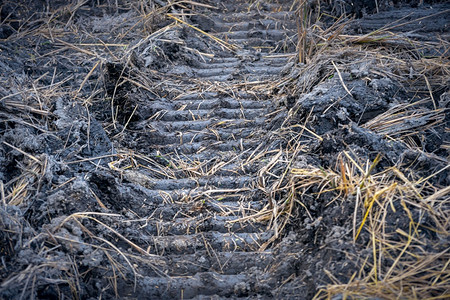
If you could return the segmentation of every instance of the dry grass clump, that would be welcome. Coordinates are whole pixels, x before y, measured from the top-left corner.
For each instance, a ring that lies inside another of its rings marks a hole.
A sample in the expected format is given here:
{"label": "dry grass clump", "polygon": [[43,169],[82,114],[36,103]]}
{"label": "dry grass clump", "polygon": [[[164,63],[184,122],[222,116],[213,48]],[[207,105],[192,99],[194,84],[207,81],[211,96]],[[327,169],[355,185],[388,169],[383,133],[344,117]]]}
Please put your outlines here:
{"label": "dry grass clump", "polygon": [[421,133],[427,130],[431,130],[444,122],[448,109],[444,108],[429,109],[420,105],[430,102],[434,104],[429,98],[424,100],[420,100],[406,105],[397,105],[362,125],[363,128],[369,129],[392,140],[401,140],[414,149],[420,148],[415,141],[414,137],[420,139]]}
{"label": "dry grass clump", "polygon": [[[370,239],[365,241],[366,248],[371,250],[371,254],[360,258],[363,262],[360,269],[355,271],[348,282],[340,282],[331,275],[333,283],[320,291],[316,298],[325,299],[339,294],[350,299],[361,299],[375,297],[386,299],[398,298],[411,299],[444,299],[450,288],[448,265],[450,260],[447,240],[450,234],[448,196],[450,192],[450,187],[441,188],[434,186],[426,178],[414,179],[414,174],[405,175],[398,169],[393,167],[376,174],[370,174],[371,168],[376,162],[366,164],[365,168],[359,166],[349,154],[344,152],[345,159],[340,161],[341,174],[310,170],[293,170],[294,177],[298,177],[301,184],[309,183],[311,171],[317,180],[322,179],[322,190],[330,189],[344,195],[350,192],[356,199],[353,226],[353,236],[356,243],[361,232],[366,231]],[[392,218],[400,214],[408,217],[409,223],[408,228],[401,228]],[[445,170],[445,168],[429,176],[432,177]],[[434,239],[429,235],[435,235]],[[364,214],[360,215],[362,209]]]}
{"label": "dry grass clump", "polygon": [[[290,84],[291,92],[295,94],[306,92],[333,74],[335,70],[331,62],[337,62],[342,70],[349,71],[359,66],[366,75],[368,70],[370,75],[386,76],[404,85],[406,89],[416,92],[420,95],[430,95],[436,106],[439,99],[433,99],[433,93],[440,92],[450,84],[450,64],[448,58],[448,54],[450,50],[450,42],[441,38],[434,41],[426,41],[416,40],[393,30],[412,24],[417,24],[426,19],[438,18],[449,11],[444,11],[427,16],[408,20],[401,18],[390,23],[375,31],[362,35],[353,35],[345,34],[345,29],[352,25],[353,19],[343,15],[338,18],[334,17],[334,23],[326,28],[323,24],[322,19],[330,16],[325,12],[321,11],[320,0],[314,10],[309,2],[305,0],[297,0],[298,48],[297,46],[298,60],[303,65],[301,69],[294,72],[281,86],[294,80],[296,84]],[[369,75],[366,80],[371,80]]]}
{"label": "dry grass clump", "polygon": [[290,166],[288,173],[284,174],[287,179],[280,185],[278,180],[273,186],[271,197],[276,193],[284,195],[280,201],[274,201],[263,210],[251,216],[260,221],[270,220],[270,227],[277,233],[272,240],[262,246],[262,250],[275,240],[294,216],[295,206],[304,209],[311,220],[317,220],[327,216],[313,217],[308,210],[309,204],[304,200],[312,197],[319,202],[323,199],[328,199],[326,206],[346,201],[353,201],[355,209],[351,217],[353,226],[349,237],[361,249],[367,249],[363,257],[355,257],[355,261],[361,261],[360,270],[355,270],[348,282],[341,282],[330,273],[328,275],[333,283],[322,288],[316,295],[316,299],[330,299],[337,295],[350,299],[362,299],[374,297],[385,299],[399,298],[410,299],[444,299],[450,288],[448,265],[450,261],[447,241],[450,235],[449,187],[440,187],[431,183],[430,179],[446,171],[448,166],[424,178],[418,178],[412,171],[406,174],[396,167],[391,167],[381,171],[375,172],[382,157],[378,155],[375,160],[361,163],[354,153],[343,151],[338,156],[338,163],[333,169],[326,169],[309,165],[298,167]]}

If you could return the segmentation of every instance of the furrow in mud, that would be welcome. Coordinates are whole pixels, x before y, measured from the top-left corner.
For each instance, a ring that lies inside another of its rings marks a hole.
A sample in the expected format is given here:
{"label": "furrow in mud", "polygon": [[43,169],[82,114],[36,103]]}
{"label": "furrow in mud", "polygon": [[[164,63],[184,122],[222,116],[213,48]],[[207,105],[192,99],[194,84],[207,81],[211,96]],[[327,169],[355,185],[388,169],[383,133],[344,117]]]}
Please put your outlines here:
{"label": "furrow in mud", "polygon": [[[179,190],[171,192],[157,191],[147,194],[153,196],[151,205],[158,205],[151,216],[157,216],[159,220],[172,220],[177,217],[182,217],[183,215],[194,216],[200,214],[205,214],[210,215],[219,214],[223,216],[242,216],[244,213],[250,215],[256,213],[263,208],[264,204],[260,199],[265,195],[256,189],[238,190],[228,190],[224,189],[218,190]],[[244,221],[248,219],[243,217]]]}
{"label": "furrow in mud", "polygon": [[218,108],[211,110],[192,110],[186,111],[187,110],[170,111],[159,111],[159,115],[155,117],[157,120],[166,121],[185,121],[202,120],[206,120],[212,117],[216,117],[238,119],[255,119],[259,117],[264,116],[265,110],[263,109],[255,109],[243,111],[239,109]]}
{"label": "furrow in mud", "polygon": [[145,227],[145,230],[154,235],[168,235],[172,236],[177,235],[181,235],[199,232],[212,231],[223,233],[227,233],[231,232],[236,233],[240,233],[244,232],[249,233],[256,233],[262,230],[262,227],[251,224],[239,222],[240,220],[238,216],[221,216],[219,215],[206,217],[201,215],[194,217],[183,217],[183,216],[166,220],[149,220]]}
{"label": "furrow in mud", "polygon": [[255,233],[225,233],[208,230],[209,231],[200,233],[179,235],[157,236],[150,239],[151,246],[148,247],[147,251],[151,254],[164,255],[164,253],[179,254],[192,254],[198,251],[211,249],[212,250],[221,252],[250,251],[257,251],[263,243],[268,241],[271,236],[271,232]]}
{"label": "furrow in mud", "polygon": [[195,178],[197,179],[189,178],[175,179],[171,179],[149,180],[148,185],[152,188],[156,190],[161,190],[168,191],[168,190],[196,188],[196,187],[209,186],[219,189],[240,188],[247,186],[251,183],[252,178],[247,176],[237,177],[213,177],[209,178],[205,176],[206,177]]}
{"label": "furrow in mud", "polygon": [[[165,277],[145,277],[140,279],[144,287],[138,292],[145,295],[151,299],[203,299],[208,296],[233,297],[240,296],[244,297],[249,294],[249,290],[255,290],[250,284],[245,284],[245,282],[254,282],[251,277],[245,274],[222,275],[215,272],[201,272],[191,276]],[[124,287],[120,285],[119,288],[124,291],[128,290],[131,295],[135,293],[132,287],[126,286]],[[270,292],[270,287],[264,286],[264,290],[256,285],[261,291],[266,293]]]}
{"label": "furrow in mud", "polygon": [[[212,271],[225,275],[234,275],[236,269],[246,270],[257,267],[263,267],[273,262],[274,258],[272,252],[261,252],[257,253],[251,252],[241,252],[237,251],[233,252],[218,252],[215,256],[211,257],[207,251],[199,251],[194,254],[189,255],[171,255],[166,257],[172,267],[170,273],[176,276],[180,276],[192,274],[193,269],[197,273]],[[187,264],[190,268],[185,268]]]}

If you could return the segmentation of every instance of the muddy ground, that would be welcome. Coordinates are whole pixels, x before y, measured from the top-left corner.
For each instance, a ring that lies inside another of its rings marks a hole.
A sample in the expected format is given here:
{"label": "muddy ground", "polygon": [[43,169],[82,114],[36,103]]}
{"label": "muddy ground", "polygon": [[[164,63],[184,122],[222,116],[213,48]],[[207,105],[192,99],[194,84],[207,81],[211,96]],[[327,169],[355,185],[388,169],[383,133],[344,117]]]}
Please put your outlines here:
{"label": "muddy ground", "polygon": [[[0,193],[0,298],[5,299],[156,299],[271,299],[346,299],[443,299],[450,295],[449,269],[450,103],[450,5],[444,1],[310,1],[303,5],[299,1],[181,1],[176,5],[163,1],[6,1],[0,1]],[[299,53],[307,54],[301,63]]]}

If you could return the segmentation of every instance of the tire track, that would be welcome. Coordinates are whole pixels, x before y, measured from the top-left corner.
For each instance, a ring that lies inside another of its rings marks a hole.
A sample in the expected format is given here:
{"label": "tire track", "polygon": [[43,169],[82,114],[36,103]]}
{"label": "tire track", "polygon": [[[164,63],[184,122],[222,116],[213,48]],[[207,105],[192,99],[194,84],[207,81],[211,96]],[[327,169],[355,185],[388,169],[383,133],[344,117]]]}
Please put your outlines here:
{"label": "tire track", "polygon": [[[231,8],[222,12],[204,11],[201,18],[197,18],[199,28],[206,29],[217,37],[240,48],[235,53],[219,51],[211,58],[191,62],[190,82],[202,82],[205,92],[189,92],[173,98],[155,100],[147,116],[146,126],[152,129],[140,137],[137,143],[150,154],[159,159],[159,163],[173,166],[173,178],[139,177],[132,173],[124,176],[126,180],[139,184],[156,207],[143,228],[149,254],[158,255],[163,262],[162,271],[167,278],[149,272],[140,282],[142,289],[139,293],[158,298],[197,298],[210,295],[225,297],[271,296],[270,284],[278,280],[267,272],[274,260],[270,250],[259,251],[262,245],[270,240],[274,233],[267,229],[265,224],[248,217],[259,212],[268,203],[258,183],[258,172],[274,155],[274,151],[258,156],[267,147],[265,139],[268,116],[273,110],[274,103],[261,91],[249,91],[246,87],[253,84],[269,84],[278,78],[292,54],[294,48],[291,40],[295,33],[293,15],[288,6],[276,3],[267,4],[262,11],[258,6],[248,11],[248,4],[244,2],[238,4],[234,1],[221,1],[220,5]],[[226,91],[213,91],[216,86],[233,87]],[[189,91],[193,86],[188,84],[180,89]]]}

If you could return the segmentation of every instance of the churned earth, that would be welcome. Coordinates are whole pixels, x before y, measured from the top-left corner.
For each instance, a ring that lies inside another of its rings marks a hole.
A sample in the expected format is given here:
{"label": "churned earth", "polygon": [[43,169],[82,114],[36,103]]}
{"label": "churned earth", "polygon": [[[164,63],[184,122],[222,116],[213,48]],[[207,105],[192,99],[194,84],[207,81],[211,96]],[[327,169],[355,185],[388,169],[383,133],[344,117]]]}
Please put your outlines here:
{"label": "churned earth", "polygon": [[449,204],[450,6],[446,1],[258,1],[153,1],[149,0],[15,1],[0,1],[0,288],[0,299],[226,299],[393,299],[442,299],[449,296]]}

